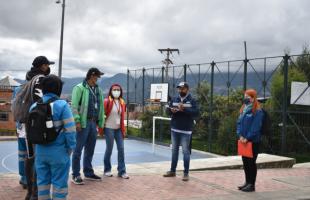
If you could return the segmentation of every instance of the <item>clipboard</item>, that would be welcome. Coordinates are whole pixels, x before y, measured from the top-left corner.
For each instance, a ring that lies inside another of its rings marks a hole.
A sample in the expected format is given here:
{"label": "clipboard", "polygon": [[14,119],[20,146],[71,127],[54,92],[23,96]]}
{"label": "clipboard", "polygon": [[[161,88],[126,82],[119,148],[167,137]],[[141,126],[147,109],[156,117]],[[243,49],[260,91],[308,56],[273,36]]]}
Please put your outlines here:
{"label": "clipboard", "polygon": [[252,142],[242,143],[239,139],[238,142],[238,155],[240,155],[244,157],[253,158],[253,153]]}

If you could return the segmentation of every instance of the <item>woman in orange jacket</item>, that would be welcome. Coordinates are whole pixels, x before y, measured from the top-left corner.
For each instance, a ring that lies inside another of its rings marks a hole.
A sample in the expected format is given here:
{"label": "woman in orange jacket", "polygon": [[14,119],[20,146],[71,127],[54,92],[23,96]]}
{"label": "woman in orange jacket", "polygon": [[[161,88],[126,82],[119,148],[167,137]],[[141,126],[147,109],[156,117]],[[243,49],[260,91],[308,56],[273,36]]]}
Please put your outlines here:
{"label": "woman in orange jacket", "polygon": [[126,106],[125,102],[122,97],[123,94],[121,86],[118,84],[113,84],[110,89],[108,96],[104,100],[104,108],[106,117],[104,129],[105,136],[106,142],[106,149],[104,157],[104,175],[108,177],[112,177],[111,168],[112,170],[111,161],[111,156],[113,149],[114,140],[115,139],[118,151],[118,177],[125,178],[123,179],[128,179],[129,177],[126,172],[124,153],[124,147],[125,127],[124,122],[126,110]]}

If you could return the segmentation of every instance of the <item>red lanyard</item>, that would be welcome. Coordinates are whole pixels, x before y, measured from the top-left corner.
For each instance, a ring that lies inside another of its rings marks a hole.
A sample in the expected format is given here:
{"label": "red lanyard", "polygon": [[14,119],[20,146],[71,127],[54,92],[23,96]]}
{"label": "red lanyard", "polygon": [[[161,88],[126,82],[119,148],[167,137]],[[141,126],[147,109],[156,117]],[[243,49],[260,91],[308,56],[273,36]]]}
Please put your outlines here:
{"label": "red lanyard", "polygon": [[116,102],[113,98],[113,102],[117,109],[118,113],[119,114],[120,114],[121,108],[120,100],[119,103],[119,107],[118,107]]}

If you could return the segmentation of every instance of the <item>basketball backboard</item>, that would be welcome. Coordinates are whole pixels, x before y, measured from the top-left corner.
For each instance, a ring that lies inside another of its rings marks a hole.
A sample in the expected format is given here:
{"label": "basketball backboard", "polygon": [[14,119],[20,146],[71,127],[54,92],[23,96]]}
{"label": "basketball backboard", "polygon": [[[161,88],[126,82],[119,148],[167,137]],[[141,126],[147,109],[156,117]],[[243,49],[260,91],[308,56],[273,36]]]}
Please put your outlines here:
{"label": "basketball backboard", "polygon": [[150,100],[154,100],[156,102],[161,102],[165,103],[168,102],[168,83],[161,83],[157,84],[151,84],[150,96]]}

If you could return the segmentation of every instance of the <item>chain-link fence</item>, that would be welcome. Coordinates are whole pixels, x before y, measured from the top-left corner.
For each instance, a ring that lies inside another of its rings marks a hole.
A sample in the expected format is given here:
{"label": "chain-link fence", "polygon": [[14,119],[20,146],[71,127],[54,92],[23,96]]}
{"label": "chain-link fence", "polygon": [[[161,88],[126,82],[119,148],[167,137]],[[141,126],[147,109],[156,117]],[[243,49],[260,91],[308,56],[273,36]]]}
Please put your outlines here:
{"label": "chain-link fence", "polygon": [[[306,69],[310,67],[310,57],[307,53],[300,55],[289,55],[238,60],[234,60],[219,62],[213,61],[209,63],[191,64],[187,64],[180,66],[145,68],[134,70],[128,70],[127,75],[127,102],[129,106],[128,119],[130,125],[130,121],[138,121],[142,122],[142,126],[135,130],[129,130],[129,132],[136,132],[135,136],[149,138],[151,133],[148,128],[150,123],[148,115],[164,115],[163,109],[163,105],[149,103],[150,87],[152,83],[169,83],[169,96],[173,96],[177,95],[176,85],[181,81],[187,81],[191,88],[191,92],[198,100],[200,106],[201,116],[197,121],[193,137],[197,139],[195,147],[204,150],[227,154],[231,151],[235,151],[235,143],[230,141],[235,137],[234,125],[237,119],[243,96],[244,89],[252,88],[256,90],[264,108],[269,114],[272,120],[272,132],[270,136],[264,138],[264,150],[269,152],[286,155],[294,154],[309,155],[310,149],[310,106],[305,106],[295,105],[295,102],[290,103],[291,89],[291,81],[310,82]],[[169,140],[169,122],[162,122],[157,126],[159,134],[158,139],[165,142],[165,139]],[[303,96],[308,87],[301,93],[299,98]]]}

